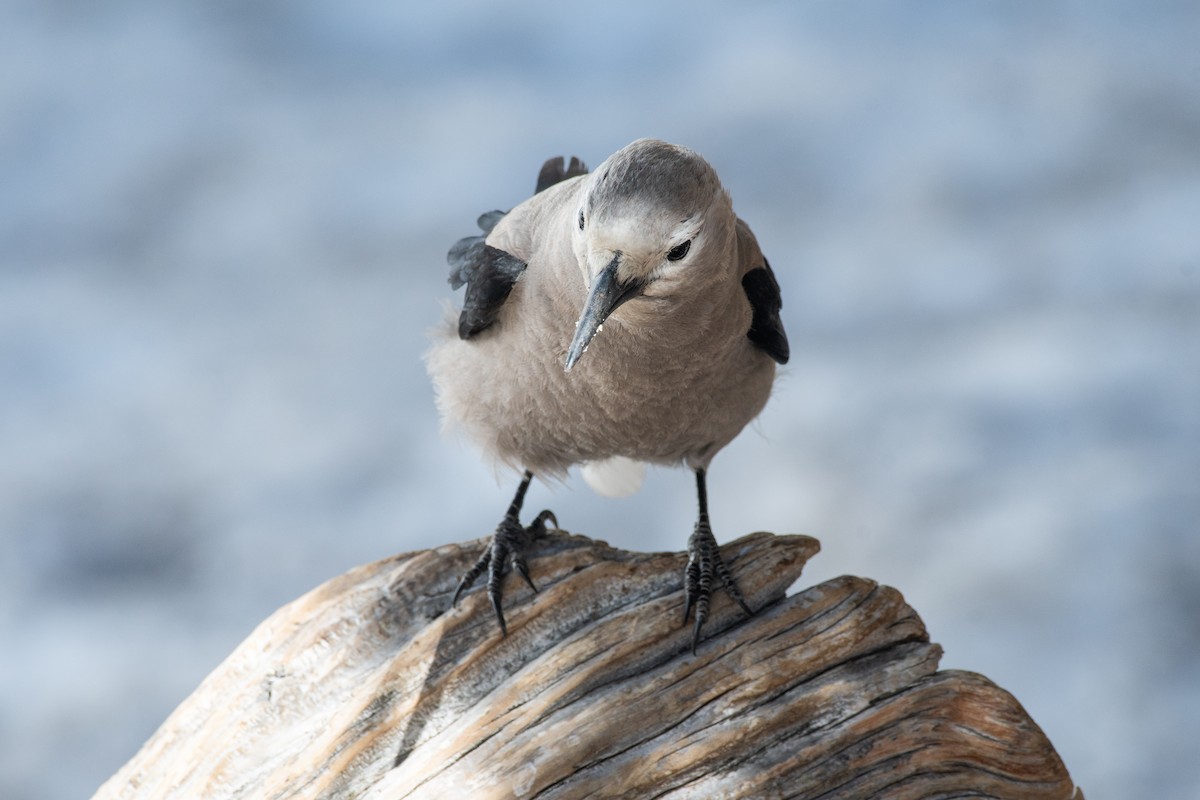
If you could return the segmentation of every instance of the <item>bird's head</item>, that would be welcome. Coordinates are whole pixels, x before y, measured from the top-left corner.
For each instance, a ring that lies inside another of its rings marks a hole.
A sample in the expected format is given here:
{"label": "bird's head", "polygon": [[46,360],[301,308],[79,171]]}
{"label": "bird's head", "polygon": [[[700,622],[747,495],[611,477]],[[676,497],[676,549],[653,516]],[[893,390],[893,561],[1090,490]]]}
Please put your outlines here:
{"label": "bird's head", "polygon": [[629,300],[666,302],[700,290],[733,266],[726,256],[736,222],[729,198],[709,163],[689,149],[656,140],[640,139],[613,154],[588,177],[581,205],[575,211],[573,242],[575,254],[589,291],[568,352],[565,369],[570,371],[610,315]]}

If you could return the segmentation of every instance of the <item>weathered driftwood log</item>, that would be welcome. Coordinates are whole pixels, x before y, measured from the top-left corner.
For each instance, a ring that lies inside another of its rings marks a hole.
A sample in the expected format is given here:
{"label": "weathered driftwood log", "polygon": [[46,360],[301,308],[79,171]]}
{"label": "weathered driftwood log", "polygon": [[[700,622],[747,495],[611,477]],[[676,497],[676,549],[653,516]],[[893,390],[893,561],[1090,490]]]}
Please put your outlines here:
{"label": "weathered driftwood log", "polygon": [[1013,697],[976,673],[936,670],[941,651],[897,590],[848,576],[784,597],[819,544],[809,537],[753,534],[722,548],[756,614],[749,619],[719,592],[697,656],[689,654],[690,627],[681,624],[683,554],[626,552],[582,537],[551,533],[541,543],[531,567],[541,590],[536,596],[510,574],[506,602],[510,635],[501,639],[485,594],[476,589],[453,611],[449,609],[458,576],[474,561],[482,541],[406,554],[356,569],[314,590],[271,616],[176,710],[136,756],[101,788],[96,798],[527,798],[634,797],[675,798],[912,798],[925,797],[1072,798],[1073,783],[1050,743]]}

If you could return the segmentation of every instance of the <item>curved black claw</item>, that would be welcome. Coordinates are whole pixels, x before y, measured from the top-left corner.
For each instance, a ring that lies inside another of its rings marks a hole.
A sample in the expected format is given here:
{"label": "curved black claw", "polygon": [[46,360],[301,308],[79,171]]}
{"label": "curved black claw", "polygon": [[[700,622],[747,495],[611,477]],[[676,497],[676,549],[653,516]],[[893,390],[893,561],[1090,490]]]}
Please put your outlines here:
{"label": "curved black claw", "polygon": [[723,560],[716,540],[706,520],[700,520],[688,542],[689,558],[685,573],[685,606],[683,619],[685,624],[694,606],[696,612],[691,651],[695,654],[703,624],[707,618],[713,589],[713,576],[719,578],[723,587],[749,617],[752,613],[736,583],[730,570]]}
{"label": "curved black claw", "polygon": [[524,551],[546,531],[545,520],[550,520],[557,529],[557,521],[552,511],[544,510],[527,526],[522,526],[515,514],[506,515],[497,528],[491,540],[473,566],[462,576],[454,595],[452,606],[456,605],[460,596],[487,569],[487,593],[503,636],[507,636],[507,628],[502,609],[502,587],[506,566],[510,566],[520,574],[535,594],[538,590],[530,575]]}

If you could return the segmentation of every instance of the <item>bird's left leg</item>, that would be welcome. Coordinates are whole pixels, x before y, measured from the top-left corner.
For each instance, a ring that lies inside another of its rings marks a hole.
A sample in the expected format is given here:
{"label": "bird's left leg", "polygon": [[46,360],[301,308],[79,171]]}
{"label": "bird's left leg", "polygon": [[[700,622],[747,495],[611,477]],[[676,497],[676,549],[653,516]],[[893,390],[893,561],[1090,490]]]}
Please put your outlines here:
{"label": "bird's left leg", "polygon": [[557,528],[557,520],[550,510],[542,510],[529,526],[522,526],[518,518],[533,475],[528,469],[524,474],[513,501],[486,548],[474,565],[461,577],[451,605],[456,605],[460,596],[484,570],[488,571],[487,592],[503,635],[507,636],[507,629],[501,606],[502,594],[502,584],[506,569],[509,564],[518,571],[534,592],[538,591],[530,576],[524,552],[536,538],[544,534],[547,519]]}
{"label": "bird's left leg", "polygon": [[706,477],[704,468],[696,468],[696,475],[699,510],[699,516],[693,533],[688,542],[689,558],[685,575],[685,596],[684,623],[695,606],[696,614],[691,651],[695,654],[702,626],[707,617],[712,593],[714,576],[719,578],[724,588],[749,616],[753,614],[737,585],[730,570],[723,560],[709,522],[707,505]]}

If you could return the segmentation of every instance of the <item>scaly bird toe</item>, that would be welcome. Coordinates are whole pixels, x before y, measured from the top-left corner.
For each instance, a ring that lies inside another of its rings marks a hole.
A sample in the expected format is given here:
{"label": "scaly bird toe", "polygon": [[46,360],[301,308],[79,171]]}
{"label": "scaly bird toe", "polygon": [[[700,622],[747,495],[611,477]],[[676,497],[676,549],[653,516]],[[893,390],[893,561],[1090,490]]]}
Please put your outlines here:
{"label": "scaly bird toe", "polygon": [[685,572],[685,596],[684,619],[685,624],[694,607],[696,612],[691,651],[694,655],[699,642],[702,627],[707,618],[713,590],[713,577],[718,578],[727,592],[741,607],[748,617],[754,613],[747,604],[720,552],[717,542],[706,520],[700,520],[688,542],[689,559]]}
{"label": "scaly bird toe", "polygon": [[[454,607],[462,594],[486,569],[487,573],[487,594],[503,636],[507,636],[507,627],[502,608],[503,580],[508,567],[519,573],[535,594],[538,590],[531,577],[526,559],[526,551],[534,541],[545,533],[547,519],[557,528],[556,516],[549,510],[544,510],[527,526],[522,526],[518,520],[519,503],[514,502],[515,508],[511,508],[499,525],[485,549],[473,566],[463,575],[457,586],[452,603]],[[517,496],[523,500],[523,490]]]}

